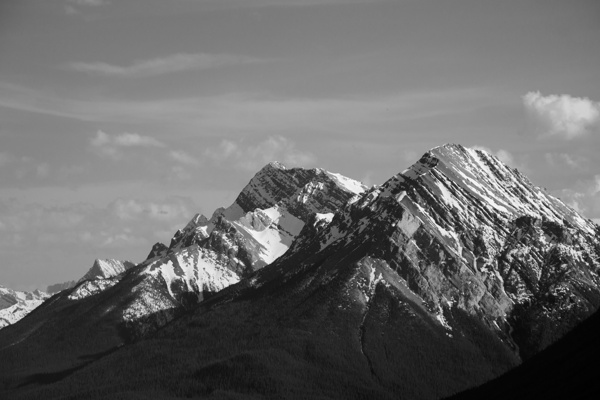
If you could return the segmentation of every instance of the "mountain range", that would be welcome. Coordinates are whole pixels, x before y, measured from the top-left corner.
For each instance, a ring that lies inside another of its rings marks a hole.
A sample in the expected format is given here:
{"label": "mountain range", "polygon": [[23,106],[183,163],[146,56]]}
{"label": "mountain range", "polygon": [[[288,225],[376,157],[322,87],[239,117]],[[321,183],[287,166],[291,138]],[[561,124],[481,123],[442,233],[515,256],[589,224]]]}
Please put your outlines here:
{"label": "mountain range", "polygon": [[17,322],[43,303],[44,300],[54,294],[73,287],[78,283],[85,281],[93,281],[99,279],[106,279],[123,273],[127,269],[135,265],[129,261],[123,261],[111,259],[96,259],[88,272],[77,281],[69,281],[48,286],[45,292],[36,289],[32,292],[20,291],[15,291],[11,289],[0,286],[0,329]]}
{"label": "mountain range", "polygon": [[230,207],[217,209],[210,218],[197,214],[186,226],[175,233],[169,245],[156,243],[143,263],[99,262],[74,286],[57,293],[17,323],[0,331],[0,395],[4,398],[172,398],[195,397],[226,398],[382,398],[433,399],[452,395],[490,380],[532,358],[577,326],[600,307],[600,228],[490,154],[458,145],[445,145],[430,150],[416,163],[379,186],[369,188],[355,180],[320,169],[288,168],[274,161],[255,174]]}
{"label": "mountain range", "polygon": [[47,294],[38,290],[31,292],[16,291],[2,286],[0,286],[0,329],[16,322],[22,318],[42,303],[48,296]]}

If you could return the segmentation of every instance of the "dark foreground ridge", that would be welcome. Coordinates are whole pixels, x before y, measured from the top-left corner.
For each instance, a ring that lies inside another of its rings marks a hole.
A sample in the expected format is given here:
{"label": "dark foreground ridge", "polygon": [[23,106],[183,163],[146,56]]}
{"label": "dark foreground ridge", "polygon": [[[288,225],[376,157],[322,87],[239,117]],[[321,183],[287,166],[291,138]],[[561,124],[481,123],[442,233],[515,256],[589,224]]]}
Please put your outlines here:
{"label": "dark foreground ridge", "polygon": [[356,181],[318,169],[287,168],[278,163],[269,164],[254,177],[231,206],[216,211],[210,219],[199,214],[174,235],[170,245],[155,244],[146,261],[115,276],[86,280],[56,295],[18,323],[0,331],[0,398],[245,398],[434,399],[446,397],[491,380],[539,353],[597,310],[600,305],[599,274],[600,228],[528,181],[524,176],[485,152],[447,144],[429,151],[415,164],[378,187],[368,189]]}
{"label": "dark foreground ridge", "polygon": [[501,399],[524,399],[541,398],[549,400],[570,399],[586,400],[596,398],[600,392],[600,383],[597,364],[600,357],[600,313],[596,313],[584,321],[560,340],[521,365],[498,378],[477,388],[459,394],[450,398],[450,400]]}

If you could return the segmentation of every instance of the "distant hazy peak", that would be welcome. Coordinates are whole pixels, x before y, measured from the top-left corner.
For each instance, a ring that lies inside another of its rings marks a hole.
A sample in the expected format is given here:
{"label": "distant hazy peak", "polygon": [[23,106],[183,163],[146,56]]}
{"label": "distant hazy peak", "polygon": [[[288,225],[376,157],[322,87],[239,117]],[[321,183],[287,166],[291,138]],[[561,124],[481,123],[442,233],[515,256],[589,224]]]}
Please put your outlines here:
{"label": "distant hazy peak", "polygon": [[59,292],[66,289],[69,289],[75,286],[77,282],[73,280],[72,281],[68,281],[66,282],[49,285],[46,290],[47,293],[51,295]]}
{"label": "distant hazy peak", "polygon": [[135,265],[129,261],[124,261],[112,259],[96,259],[92,267],[78,282],[81,282],[87,280],[103,279],[113,277],[120,274],[124,272]]}

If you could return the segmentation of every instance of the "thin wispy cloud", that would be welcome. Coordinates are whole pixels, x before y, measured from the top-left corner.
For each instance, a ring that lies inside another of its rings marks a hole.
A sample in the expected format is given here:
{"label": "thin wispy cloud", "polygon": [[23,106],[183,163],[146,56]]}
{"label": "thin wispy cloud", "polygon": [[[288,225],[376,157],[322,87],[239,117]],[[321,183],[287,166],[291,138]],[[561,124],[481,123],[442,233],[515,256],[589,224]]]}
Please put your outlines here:
{"label": "thin wispy cloud", "polygon": [[269,6],[290,7],[317,6],[330,5],[345,5],[370,3],[374,3],[386,1],[387,0],[191,0],[201,5],[217,5],[227,7],[265,7]]}
{"label": "thin wispy cloud", "polygon": [[163,57],[146,60],[137,60],[132,65],[122,66],[101,62],[94,62],[90,63],[82,62],[74,62],[66,65],[64,69],[92,74],[114,77],[126,77],[139,78],[156,76],[176,72],[213,69],[218,67],[257,63],[262,61],[256,58],[241,55],[196,53],[197,54],[179,53]]}
{"label": "thin wispy cloud", "polygon": [[81,6],[91,6],[95,7],[99,6],[108,5],[110,1],[104,0],[66,0],[70,3],[75,4]]}
{"label": "thin wispy cloud", "polygon": [[515,165],[515,160],[513,155],[509,152],[503,149],[499,149],[498,151],[494,151],[489,148],[485,146],[475,145],[471,148],[484,151],[492,155],[496,156],[499,160],[508,165],[514,167]]}
{"label": "thin wispy cloud", "polygon": [[480,107],[491,104],[498,99],[485,88],[414,92],[348,98],[295,98],[275,97],[262,94],[236,94],[137,101],[110,99],[85,100],[61,97],[36,90],[0,83],[0,106],[18,110],[64,117],[91,122],[151,123],[155,126],[177,127],[188,132],[204,132],[204,136],[217,136],[234,132],[269,134],[278,134],[290,128],[347,135],[352,134],[363,135],[366,130],[380,129],[392,129],[403,121],[412,121],[471,112]]}
{"label": "thin wispy cloud", "polygon": [[550,136],[562,138],[568,140],[583,136],[595,130],[600,130],[600,102],[595,102],[587,98],[573,97],[565,94],[561,95],[552,95],[544,96],[539,92],[530,92],[523,96],[523,103],[532,123],[533,130],[540,136]]}

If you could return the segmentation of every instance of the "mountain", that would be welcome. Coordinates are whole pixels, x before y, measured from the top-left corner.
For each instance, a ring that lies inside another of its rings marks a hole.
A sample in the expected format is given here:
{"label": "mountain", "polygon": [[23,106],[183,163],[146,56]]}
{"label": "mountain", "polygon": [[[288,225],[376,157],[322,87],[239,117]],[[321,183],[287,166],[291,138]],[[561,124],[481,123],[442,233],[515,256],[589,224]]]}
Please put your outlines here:
{"label": "mountain", "polygon": [[378,187],[368,189],[353,180],[321,170],[289,169],[277,163],[268,164],[253,178],[230,207],[217,210],[210,219],[199,214],[175,234],[169,245],[154,245],[148,259],[117,277],[90,281],[96,285],[83,296],[75,296],[79,287],[55,296],[18,324],[0,332],[0,394],[15,398],[56,397],[94,398],[111,397],[170,398],[201,396],[215,398],[279,397],[290,398],[387,398],[432,399],[447,396],[492,379],[541,351],[599,308],[599,280],[600,228],[528,181],[523,175],[485,152],[447,144],[429,151],[415,164]]}
{"label": "mountain", "polygon": [[49,296],[45,293],[38,290],[31,292],[15,291],[6,287],[0,286],[0,329],[12,324],[14,324],[42,303]]}
{"label": "mountain", "polygon": [[418,296],[432,314],[443,322],[448,310],[459,309],[473,316],[478,316],[496,335],[526,358],[553,342],[600,306],[598,278],[600,246],[598,238],[599,228],[556,199],[533,185],[521,174],[485,152],[447,144],[428,152],[414,165],[368,193],[334,217],[330,225],[322,232],[299,238],[297,251],[287,254],[338,253],[361,247],[367,248],[360,257],[369,257],[376,273],[384,276],[391,270],[396,276],[387,283],[400,282]]}
{"label": "mountain", "polygon": [[136,296],[123,310],[123,318],[129,333],[135,337],[142,336],[172,320],[179,312],[262,268],[284,254],[303,227],[315,214],[328,215],[351,199],[356,198],[367,188],[361,184],[346,177],[319,169],[287,168],[279,163],[270,163],[255,175],[229,208],[218,208],[209,219],[199,213],[183,228],[176,232],[168,247],[159,243],[153,246],[148,259],[138,266],[130,284],[135,286]]}
{"label": "mountain", "polygon": [[[43,303],[43,301],[52,295],[63,290],[69,289],[82,282],[109,278],[120,274],[135,265],[132,262],[109,259],[97,259],[90,270],[78,281],[71,281],[48,286],[47,291],[43,292],[36,290],[32,292],[19,292],[6,288],[0,287],[0,329],[17,322]],[[80,286],[75,297],[81,297],[97,291],[96,287],[97,283],[88,282]]]}
{"label": "mountain", "polygon": [[116,284],[127,271],[136,265],[131,262],[112,259],[96,259],[89,271],[72,286],[73,289],[67,297],[71,300],[79,300],[96,294]]}
{"label": "mountain", "polygon": [[136,265],[129,261],[124,261],[112,259],[96,259],[93,264],[91,268],[83,277],[79,279],[78,283],[88,280],[93,280],[110,278],[118,275],[123,273]]}
{"label": "mountain", "polygon": [[46,294],[47,293],[51,295],[55,294],[63,290],[69,289],[76,285],[78,281],[71,280],[73,281],[68,281],[66,282],[49,285],[46,290]]}

